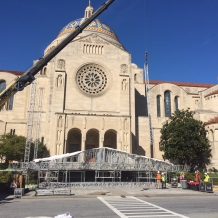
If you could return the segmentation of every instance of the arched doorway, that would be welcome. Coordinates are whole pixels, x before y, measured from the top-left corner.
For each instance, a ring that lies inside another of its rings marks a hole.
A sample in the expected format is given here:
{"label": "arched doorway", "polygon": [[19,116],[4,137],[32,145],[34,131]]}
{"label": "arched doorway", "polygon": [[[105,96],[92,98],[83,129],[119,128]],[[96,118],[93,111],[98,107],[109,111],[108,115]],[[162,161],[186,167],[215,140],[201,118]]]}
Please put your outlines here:
{"label": "arched doorway", "polygon": [[67,139],[67,143],[66,152],[69,153],[75,152],[77,151],[81,151],[81,131],[78,129],[72,129],[70,130],[69,130]]}
{"label": "arched doorway", "polygon": [[85,147],[86,151],[87,149],[98,148],[99,146],[99,134],[98,130],[94,129],[90,129],[87,133],[86,136],[86,140]]}
{"label": "arched doorway", "polygon": [[117,132],[114,130],[108,130],[105,132],[104,139],[104,147],[109,147],[115,149],[117,149]]}

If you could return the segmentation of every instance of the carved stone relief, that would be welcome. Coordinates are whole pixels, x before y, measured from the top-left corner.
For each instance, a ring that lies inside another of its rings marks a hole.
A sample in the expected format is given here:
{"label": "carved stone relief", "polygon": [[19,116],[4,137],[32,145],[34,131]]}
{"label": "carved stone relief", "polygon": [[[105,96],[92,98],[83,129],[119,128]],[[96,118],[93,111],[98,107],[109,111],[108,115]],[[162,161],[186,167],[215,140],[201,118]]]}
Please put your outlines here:
{"label": "carved stone relief", "polygon": [[58,59],[57,62],[57,69],[64,70],[65,70],[65,60],[61,59]]}
{"label": "carved stone relief", "polygon": [[60,127],[63,127],[63,120],[62,116],[59,116],[58,119],[58,125],[56,126]]}
{"label": "carved stone relief", "polygon": [[124,130],[127,131],[128,131],[129,127],[129,125],[128,127],[129,123],[127,119],[128,118],[125,118],[124,123]]}
{"label": "carved stone relief", "polygon": [[126,64],[122,64],[121,67],[121,74],[127,74],[128,72],[128,68]]}
{"label": "carved stone relief", "polygon": [[61,140],[62,130],[58,130],[57,133],[57,141],[60,141]]}
{"label": "carved stone relief", "polygon": [[64,82],[63,80],[64,80],[62,75],[60,74],[59,74],[56,79],[56,86],[58,87],[62,87]]}
{"label": "carved stone relief", "polygon": [[85,39],[81,39],[79,42],[87,42],[85,43],[89,42],[87,43],[101,44],[105,44],[109,45],[109,43],[105,41],[98,37],[96,36],[98,35],[93,35],[90,37]]}
{"label": "carved stone relief", "polygon": [[123,79],[122,82],[122,90],[124,91],[128,91],[128,83],[127,79]]}
{"label": "carved stone relief", "polygon": [[128,133],[126,131],[124,134],[124,141],[125,143],[128,142]]}

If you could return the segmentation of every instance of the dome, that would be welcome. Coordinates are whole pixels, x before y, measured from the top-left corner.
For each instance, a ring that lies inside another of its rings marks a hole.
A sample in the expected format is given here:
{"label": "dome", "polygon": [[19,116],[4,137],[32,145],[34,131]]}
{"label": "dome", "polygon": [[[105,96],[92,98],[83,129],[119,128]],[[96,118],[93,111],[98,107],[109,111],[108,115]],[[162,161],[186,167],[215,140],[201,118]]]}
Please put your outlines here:
{"label": "dome", "polygon": [[[84,32],[99,33],[110,37],[116,40],[117,41],[119,41],[118,37],[116,35],[112,29],[108,26],[100,21],[101,20],[95,19],[82,31]],[[76,20],[75,20],[71,22],[61,30],[57,37],[57,38],[66,34],[72,33],[78,25],[80,25],[88,18],[81,18]]]}

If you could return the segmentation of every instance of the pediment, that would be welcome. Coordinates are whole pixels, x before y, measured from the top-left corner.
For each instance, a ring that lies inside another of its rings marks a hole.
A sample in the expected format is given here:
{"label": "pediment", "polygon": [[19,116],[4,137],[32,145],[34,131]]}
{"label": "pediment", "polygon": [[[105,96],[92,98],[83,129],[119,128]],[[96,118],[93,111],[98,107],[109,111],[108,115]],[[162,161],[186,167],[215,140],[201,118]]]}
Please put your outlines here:
{"label": "pediment", "polygon": [[92,44],[107,45],[112,44],[110,43],[97,35],[98,34],[92,34],[90,35],[89,35],[80,39],[79,42],[89,43]]}

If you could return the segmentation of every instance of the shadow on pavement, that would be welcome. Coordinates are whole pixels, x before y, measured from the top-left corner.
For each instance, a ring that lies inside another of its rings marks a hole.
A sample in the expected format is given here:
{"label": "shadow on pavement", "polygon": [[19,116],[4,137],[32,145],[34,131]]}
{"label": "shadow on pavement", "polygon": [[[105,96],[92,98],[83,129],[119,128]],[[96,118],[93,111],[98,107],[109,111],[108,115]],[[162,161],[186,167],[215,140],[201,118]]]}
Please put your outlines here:
{"label": "shadow on pavement", "polygon": [[8,203],[13,203],[11,201],[15,199],[13,198],[8,196],[12,196],[9,194],[4,194],[0,193],[0,206],[1,206]]}

